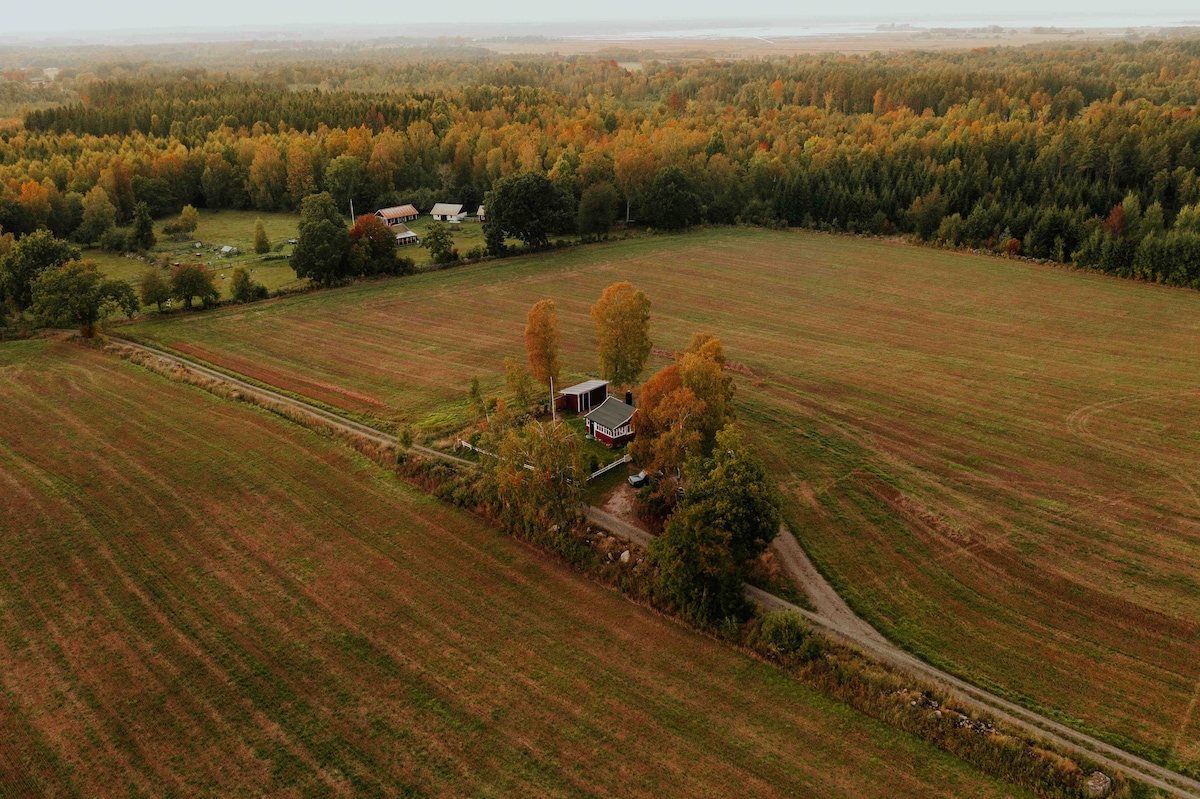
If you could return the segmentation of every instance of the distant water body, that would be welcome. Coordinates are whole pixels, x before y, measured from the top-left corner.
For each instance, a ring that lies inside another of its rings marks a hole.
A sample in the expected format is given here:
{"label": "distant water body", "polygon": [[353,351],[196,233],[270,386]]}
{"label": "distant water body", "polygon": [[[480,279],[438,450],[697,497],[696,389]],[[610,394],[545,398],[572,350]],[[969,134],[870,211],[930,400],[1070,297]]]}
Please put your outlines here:
{"label": "distant water body", "polygon": [[917,32],[935,29],[950,29],[966,31],[997,26],[1004,29],[1057,28],[1066,30],[1085,29],[1108,29],[1122,31],[1129,28],[1159,28],[1200,26],[1200,10],[1192,14],[1155,15],[1119,14],[1001,17],[909,18],[826,20],[804,23],[795,21],[776,24],[699,23],[696,27],[654,27],[645,23],[631,22],[627,30],[614,30],[610,23],[604,33],[566,34],[565,39],[629,41],[660,39],[781,39],[828,36],[849,36],[896,32]]}

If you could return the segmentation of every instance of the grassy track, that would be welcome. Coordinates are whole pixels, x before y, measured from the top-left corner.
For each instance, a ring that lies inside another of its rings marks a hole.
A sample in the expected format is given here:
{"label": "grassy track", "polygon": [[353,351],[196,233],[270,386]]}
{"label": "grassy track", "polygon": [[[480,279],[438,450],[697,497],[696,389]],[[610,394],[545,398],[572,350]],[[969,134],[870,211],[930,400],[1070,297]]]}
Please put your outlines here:
{"label": "grassy track", "polygon": [[588,308],[608,282],[629,278],[653,300],[656,344],[680,349],[694,330],[720,335],[730,358],[748,365],[758,378],[739,377],[738,413],[756,434],[787,495],[789,520],[815,561],[854,607],[890,637],[944,667],[1164,759],[1200,766],[1200,483],[1193,472],[1200,455],[1200,401],[1196,376],[1200,298],[1196,294],[1040,266],[865,240],[747,230],[721,230],[591,247],[318,294],[198,317],[137,325],[130,332],[330,403],[441,429],[465,412],[465,388],[474,373],[500,391],[503,356],[520,354],[524,313],[536,298],[553,297],[559,305],[569,377],[588,375],[594,359]]}
{"label": "grassy track", "polygon": [[826,700],[769,668],[625,601],[459,512],[405,488],[353,452],[275,417],[153,376],[127,363],[65,344],[28,340],[0,346],[0,544],[0,795],[103,795],[712,796],[1022,796],[923,744]]}

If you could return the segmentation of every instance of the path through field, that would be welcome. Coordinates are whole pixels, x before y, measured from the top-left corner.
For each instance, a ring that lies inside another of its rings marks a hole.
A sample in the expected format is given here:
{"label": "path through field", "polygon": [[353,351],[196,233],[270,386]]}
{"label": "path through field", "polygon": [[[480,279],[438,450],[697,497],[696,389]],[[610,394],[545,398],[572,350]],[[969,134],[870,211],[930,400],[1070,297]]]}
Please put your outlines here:
{"label": "path through field", "polygon": [[[784,569],[812,600],[816,610],[808,611],[754,587],[747,587],[747,595],[767,608],[794,610],[839,639],[860,649],[869,655],[900,668],[921,679],[937,683],[962,700],[1022,728],[1048,739],[1062,747],[1122,771],[1141,781],[1188,799],[1200,799],[1200,781],[1189,778],[1068,727],[977,687],[914,657],[893,644],[854,612],[819,573],[789,530],[782,524],[773,548]],[[170,362],[234,384],[314,415],[347,431],[378,441],[393,441],[379,431],[297,399],[272,391],[155,348],[131,342],[121,341]],[[598,508],[589,506],[584,510],[589,521],[644,547],[652,537],[649,533]],[[471,462],[428,448],[421,448],[425,454],[474,466]]]}

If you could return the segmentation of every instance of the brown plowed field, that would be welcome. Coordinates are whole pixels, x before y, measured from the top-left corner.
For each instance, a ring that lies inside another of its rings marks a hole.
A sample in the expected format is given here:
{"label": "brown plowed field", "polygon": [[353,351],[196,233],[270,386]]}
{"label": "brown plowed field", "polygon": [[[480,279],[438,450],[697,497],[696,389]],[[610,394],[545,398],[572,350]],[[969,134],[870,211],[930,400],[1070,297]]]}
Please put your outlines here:
{"label": "brown plowed field", "polygon": [[260,795],[549,796],[1023,796],[991,782],[953,758],[826,700],[765,666],[624,600],[463,514],[406,488],[347,449],[264,412],[161,379],[120,360],[68,344],[36,341],[0,345],[0,787],[0,796]]}
{"label": "brown plowed field", "polygon": [[1200,476],[1200,295],[1044,266],[866,240],[787,232],[716,230],[678,237],[633,240],[332,291],[225,312],[137,324],[132,332],[168,346],[187,346],[207,359],[303,384],[335,385],[388,406],[380,410],[346,399],[345,406],[437,427],[462,415],[469,378],[477,373],[500,392],[503,356],[520,355],[524,313],[540,297],[558,301],[569,377],[590,375],[594,358],[589,307],[607,283],[628,278],[652,298],[655,345],[680,349],[695,330],[715,333],[756,378],[738,376],[740,417],[757,436],[789,499],[788,520],[815,562],[859,612],[894,640],[936,664],[1163,760],[1200,765]]}

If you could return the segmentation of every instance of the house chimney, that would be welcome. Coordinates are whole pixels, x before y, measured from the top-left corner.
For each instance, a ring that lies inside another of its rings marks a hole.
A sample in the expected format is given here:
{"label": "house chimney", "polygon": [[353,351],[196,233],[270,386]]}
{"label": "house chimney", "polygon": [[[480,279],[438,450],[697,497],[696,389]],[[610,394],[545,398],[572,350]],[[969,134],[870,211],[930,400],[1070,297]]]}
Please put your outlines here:
{"label": "house chimney", "polygon": [[633,395],[631,390],[627,390],[625,396],[625,404],[632,406],[634,405]]}

